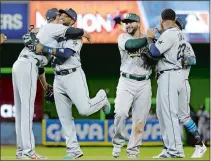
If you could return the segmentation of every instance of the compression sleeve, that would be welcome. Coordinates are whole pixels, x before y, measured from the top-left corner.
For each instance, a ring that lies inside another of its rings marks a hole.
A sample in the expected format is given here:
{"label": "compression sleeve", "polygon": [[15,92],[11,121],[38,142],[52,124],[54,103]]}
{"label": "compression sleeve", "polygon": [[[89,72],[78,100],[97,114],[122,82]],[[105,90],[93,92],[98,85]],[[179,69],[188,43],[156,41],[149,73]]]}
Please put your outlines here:
{"label": "compression sleeve", "polygon": [[144,38],[132,39],[127,40],[125,44],[125,49],[129,51],[132,51],[137,50],[147,45],[148,43],[147,44],[147,39],[145,36]]}

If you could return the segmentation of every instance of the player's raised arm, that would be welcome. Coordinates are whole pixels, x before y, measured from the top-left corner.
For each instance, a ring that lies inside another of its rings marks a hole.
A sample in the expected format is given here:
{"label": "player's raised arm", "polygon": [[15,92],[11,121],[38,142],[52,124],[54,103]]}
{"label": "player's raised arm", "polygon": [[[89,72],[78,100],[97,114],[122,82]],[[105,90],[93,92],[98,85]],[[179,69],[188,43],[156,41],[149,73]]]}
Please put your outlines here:
{"label": "player's raised arm", "polygon": [[153,40],[155,37],[156,39],[155,34],[153,29],[148,29],[147,32],[147,39],[152,56],[159,56],[163,54],[169,49],[170,49],[174,42],[173,39],[169,33],[168,35],[168,31],[165,31],[159,38],[156,42],[155,44]]}

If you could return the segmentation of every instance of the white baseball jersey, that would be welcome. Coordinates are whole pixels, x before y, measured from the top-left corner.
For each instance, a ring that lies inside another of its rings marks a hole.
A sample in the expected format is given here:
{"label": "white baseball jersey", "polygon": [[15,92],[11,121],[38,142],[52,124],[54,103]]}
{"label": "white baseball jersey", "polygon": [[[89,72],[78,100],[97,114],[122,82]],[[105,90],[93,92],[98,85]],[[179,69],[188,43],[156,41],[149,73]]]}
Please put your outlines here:
{"label": "white baseball jersey", "polygon": [[66,40],[59,43],[57,47],[58,48],[67,48],[71,49],[75,51],[74,55],[72,56],[61,65],[56,65],[54,69],[57,71],[59,71],[65,69],[77,68],[77,67],[81,66],[80,55],[80,53],[83,43],[82,39],[73,39],[75,40],[69,39],[71,40]]}
{"label": "white baseball jersey", "polygon": [[[195,54],[192,47],[190,43],[186,42],[186,47],[184,51],[184,59],[186,57],[195,56]],[[185,79],[188,79],[191,67],[192,66],[188,66],[183,68]]]}
{"label": "white baseball jersey", "polygon": [[[65,33],[68,28],[68,27],[61,24],[55,24],[49,23],[47,24],[41,28],[40,29],[36,36],[39,39],[40,43],[46,46],[53,47],[55,48],[57,45],[58,44],[57,39],[60,37],[64,37],[65,35]],[[41,64],[41,66],[43,66],[47,65],[49,60],[50,60],[50,57],[47,58],[46,56],[38,55],[31,51],[26,47],[22,50],[22,51],[19,56],[20,58],[23,55],[29,55],[27,56],[32,57],[38,59]]]}
{"label": "white baseball jersey", "polygon": [[131,53],[128,52],[125,48],[125,44],[127,40],[132,39],[136,39],[133,36],[127,33],[121,33],[118,39],[118,45],[121,57],[121,62],[120,71],[123,72],[130,74],[139,76],[146,75],[150,75],[152,72],[153,71],[143,68],[143,63],[144,63],[142,58],[137,56],[135,57],[130,57]]}
{"label": "white baseball jersey", "polygon": [[164,55],[164,58],[160,59],[157,64],[156,69],[158,72],[161,71],[172,69],[182,69],[182,59],[184,55],[184,49],[185,51],[187,41],[186,41],[184,33],[182,31],[175,27],[176,28],[170,28],[164,31],[164,33],[160,36],[155,45],[158,49],[160,52],[160,53]]}

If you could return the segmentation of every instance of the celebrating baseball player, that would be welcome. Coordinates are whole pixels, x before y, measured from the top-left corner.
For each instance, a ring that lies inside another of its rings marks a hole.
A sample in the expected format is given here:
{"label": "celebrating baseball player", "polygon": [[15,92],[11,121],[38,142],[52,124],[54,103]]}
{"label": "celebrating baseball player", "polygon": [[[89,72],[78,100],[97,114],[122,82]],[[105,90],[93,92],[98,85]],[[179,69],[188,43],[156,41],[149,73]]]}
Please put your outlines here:
{"label": "celebrating baseball player", "polygon": [[[158,85],[156,101],[157,107],[157,115],[160,123],[161,131],[163,138],[165,149],[162,154],[155,158],[182,158],[185,156],[181,139],[181,136],[179,128],[179,121],[178,114],[180,110],[181,116],[183,112],[179,108],[180,102],[183,101],[184,97],[182,94],[182,89],[185,89],[185,81],[183,67],[183,62],[185,55],[185,51],[190,50],[185,39],[184,33],[175,26],[175,22],[176,16],[175,12],[171,9],[165,9],[161,14],[160,24],[164,31],[159,38],[155,44],[152,39],[156,37],[153,29],[148,29],[147,34],[148,38],[148,42],[150,45],[150,51],[153,57],[161,57],[156,67],[156,70],[158,74],[158,79],[157,81]],[[195,128],[193,123],[189,119],[183,118],[182,121],[189,124],[189,121],[193,125],[187,127],[192,130]],[[194,57],[187,58],[185,61],[187,61],[189,65],[193,65],[195,60]]]}
{"label": "celebrating baseball player", "polygon": [[[32,123],[34,111],[34,103],[36,94],[37,80],[38,71],[39,67],[42,67],[46,65],[51,57],[52,51],[49,51],[47,46],[53,47],[54,46],[56,47],[58,43],[57,40],[60,37],[66,36],[73,37],[76,35],[86,36],[84,30],[65,26],[61,24],[57,24],[59,19],[60,14],[56,8],[52,8],[46,12],[46,18],[49,23],[42,27],[37,34],[37,37],[44,46],[43,51],[51,54],[45,56],[36,54],[37,48],[38,47],[34,48],[34,44],[30,45],[31,39],[28,38],[33,34],[27,34],[23,36],[24,42],[26,46],[21,52],[17,60],[13,65],[12,73],[13,79],[14,98],[16,110],[16,126],[17,146],[16,159],[46,159],[46,157],[36,154],[34,149],[35,145],[33,133],[32,128]],[[57,49],[53,54],[60,57],[70,55],[69,51],[62,49]],[[39,70],[39,74],[42,75],[40,80],[43,81],[42,83],[45,89],[51,88],[51,86],[46,83],[44,75],[44,69]]]}
{"label": "celebrating baseball player", "polygon": [[124,129],[125,131],[125,120],[127,119],[129,110],[132,106],[132,130],[131,134],[127,148],[127,152],[128,158],[139,158],[139,148],[141,144],[145,125],[147,116],[151,105],[151,81],[150,79],[152,71],[151,70],[152,66],[147,61],[141,51],[147,44],[147,40],[145,36],[140,32],[140,18],[137,14],[129,13],[123,18],[122,22],[125,23],[127,33],[121,34],[118,39],[118,45],[121,57],[121,66],[120,68],[121,74],[117,88],[115,103],[115,110],[114,131],[115,133],[112,141],[113,147],[112,155],[116,158],[120,156],[121,149],[125,142]]}
{"label": "celebrating baseball player", "polygon": [[[180,91],[179,97],[181,98],[179,103],[178,112],[178,117],[180,121],[195,138],[196,139],[195,146],[195,150],[191,158],[201,158],[206,151],[207,149],[203,142],[196,125],[194,121],[191,119],[190,114],[190,106],[189,108],[190,100],[190,85],[188,79],[188,78],[190,71],[191,65],[195,65],[196,64],[196,60],[194,52],[190,44],[191,43],[186,42],[186,46],[184,50],[184,56],[182,60],[183,69],[182,71],[184,72],[185,88],[182,88]],[[182,30],[184,29],[182,21],[180,18],[176,18],[175,24],[178,29]],[[153,157],[155,158],[158,158],[166,152],[166,148],[165,146],[161,153],[157,156]],[[163,136],[163,139],[167,139],[165,133]],[[163,32],[163,29],[157,31],[162,32]],[[156,37],[157,40],[160,37]],[[156,35],[159,36],[159,35],[160,34]]]}
{"label": "celebrating baseball player", "polygon": [[[67,150],[67,156],[63,157],[66,159],[70,159],[74,158],[75,159],[84,155],[77,140],[76,131],[75,125],[72,116],[72,104],[76,104],[75,105],[79,112],[79,114],[83,115],[88,116],[98,111],[103,108],[105,114],[110,114],[110,104],[107,98],[105,90],[100,90],[94,98],[90,99],[85,75],[81,67],[80,56],[80,51],[82,47],[82,38],[80,34],[74,39],[69,39],[67,40],[63,38],[58,39],[59,43],[57,48],[63,48],[69,50],[74,54],[66,60],[64,60],[58,57],[53,59],[52,64],[54,68],[55,74],[55,78],[53,87],[54,89],[54,96],[58,115],[65,133],[66,142]],[[76,12],[73,9],[69,8],[65,10],[58,10],[61,14],[60,19],[64,25],[68,26],[72,26],[76,22],[77,18]],[[48,50],[55,50],[55,48],[48,48]],[[91,41],[90,37],[88,41]]]}

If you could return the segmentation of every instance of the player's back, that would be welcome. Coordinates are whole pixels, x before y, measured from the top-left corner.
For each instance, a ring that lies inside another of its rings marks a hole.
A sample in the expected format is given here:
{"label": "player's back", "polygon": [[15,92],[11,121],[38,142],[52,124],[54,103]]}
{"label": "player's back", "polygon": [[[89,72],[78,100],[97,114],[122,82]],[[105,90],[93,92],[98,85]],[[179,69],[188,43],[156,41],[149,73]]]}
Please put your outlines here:
{"label": "player's back", "polygon": [[58,43],[57,40],[60,37],[64,37],[65,35],[66,29],[69,28],[61,24],[57,24],[49,23],[40,28],[40,30],[37,35],[37,37],[39,40],[41,44],[51,47],[56,47]]}
{"label": "player's back", "polygon": [[160,50],[164,57],[158,61],[158,63],[156,69],[159,71],[161,71],[173,69],[182,69],[182,59],[184,55],[184,49],[185,51],[187,40],[186,42],[185,36],[183,32],[177,28],[169,28],[171,29],[167,29],[160,37],[156,43],[157,48]]}

